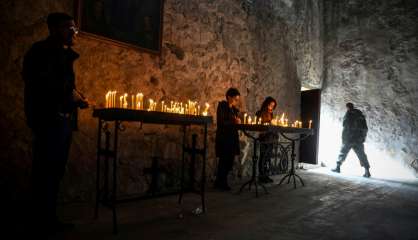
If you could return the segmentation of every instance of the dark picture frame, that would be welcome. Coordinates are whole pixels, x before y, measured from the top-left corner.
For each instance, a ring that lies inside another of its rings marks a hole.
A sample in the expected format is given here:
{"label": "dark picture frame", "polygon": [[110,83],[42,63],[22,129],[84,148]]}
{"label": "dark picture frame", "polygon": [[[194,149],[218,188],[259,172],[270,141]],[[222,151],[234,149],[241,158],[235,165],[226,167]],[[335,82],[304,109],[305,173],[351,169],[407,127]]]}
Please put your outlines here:
{"label": "dark picture frame", "polygon": [[74,0],[75,15],[75,19],[80,31],[81,35],[91,38],[125,47],[156,54],[161,54],[162,39],[163,9],[164,0]]}

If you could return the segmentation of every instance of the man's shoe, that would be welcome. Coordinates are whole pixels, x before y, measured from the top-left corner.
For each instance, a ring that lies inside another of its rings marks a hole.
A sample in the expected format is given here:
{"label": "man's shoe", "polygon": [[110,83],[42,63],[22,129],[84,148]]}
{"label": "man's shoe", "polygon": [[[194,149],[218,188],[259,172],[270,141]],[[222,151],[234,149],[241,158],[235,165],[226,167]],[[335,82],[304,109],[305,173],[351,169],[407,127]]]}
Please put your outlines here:
{"label": "man's shoe", "polygon": [[228,184],[224,183],[216,182],[215,180],[214,188],[222,191],[230,191],[231,189]]}
{"label": "man's shoe", "polygon": [[337,165],[337,167],[333,169],[330,170],[337,173],[340,173],[340,165]]}
{"label": "man's shoe", "polygon": [[54,230],[57,232],[65,232],[73,230],[75,227],[76,226],[72,223],[67,223],[59,221],[56,221],[54,225]]}
{"label": "man's shoe", "polygon": [[366,169],[364,174],[363,177],[368,178],[372,177],[371,176],[369,169]]}
{"label": "man's shoe", "polygon": [[258,179],[259,182],[264,183],[270,183],[274,182],[274,180],[267,176],[259,176]]}
{"label": "man's shoe", "polygon": [[265,176],[259,176],[258,178],[258,182],[263,183],[268,183],[267,177]]}

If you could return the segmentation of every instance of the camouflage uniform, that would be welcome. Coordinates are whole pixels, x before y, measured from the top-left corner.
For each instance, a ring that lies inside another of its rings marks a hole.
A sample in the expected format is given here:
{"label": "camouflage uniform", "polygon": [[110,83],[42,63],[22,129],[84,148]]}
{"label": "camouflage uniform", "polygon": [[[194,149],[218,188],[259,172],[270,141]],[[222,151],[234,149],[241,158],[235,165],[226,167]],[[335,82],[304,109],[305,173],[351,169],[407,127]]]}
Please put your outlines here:
{"label": "camouflage uniform", "polygon": [[342,145],[338,159],[337,164],[339,166],[344,162],[350,150],[353,149],[360,161],[361,166],[369,170],[370,166],[367,157],[364,151],[364,142],[366,138],[368,129],[365,117],[361,111],[357,109],[351,109],[353,110],[348,110],[344,117],[343,124]]}

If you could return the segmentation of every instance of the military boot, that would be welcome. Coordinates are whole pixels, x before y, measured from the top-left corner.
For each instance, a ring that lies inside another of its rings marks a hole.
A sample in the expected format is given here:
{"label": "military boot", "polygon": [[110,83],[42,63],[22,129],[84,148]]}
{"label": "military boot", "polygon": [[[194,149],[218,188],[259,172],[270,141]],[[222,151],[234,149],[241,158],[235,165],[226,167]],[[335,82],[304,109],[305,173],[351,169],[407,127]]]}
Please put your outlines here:
{"label": "military boot", "polygon": [[331,171],[338,173],[340,173],[340,168],[341,164],[337,163],[337,164],[336,168],[332,169]]}
{"label": "military boot", "polygon": [[369,169],[370,168],[365,168],[365,172],[363,176],[363,177],[370,178],[371,176]]}

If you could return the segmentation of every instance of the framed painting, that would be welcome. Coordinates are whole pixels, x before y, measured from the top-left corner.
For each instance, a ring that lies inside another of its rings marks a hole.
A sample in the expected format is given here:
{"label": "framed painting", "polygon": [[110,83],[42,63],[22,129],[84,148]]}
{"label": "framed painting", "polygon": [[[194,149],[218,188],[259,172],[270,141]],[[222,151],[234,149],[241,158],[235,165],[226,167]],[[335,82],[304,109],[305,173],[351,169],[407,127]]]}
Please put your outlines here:
{"label": "framed painting", "polygon": [[111,43],[152,53],[159,54],[161,50],[162,36],[163,10],[163,4],[164,0],[75,0],[76,21],[80,29],[82,35]]}

